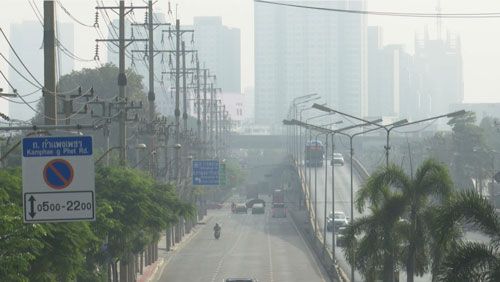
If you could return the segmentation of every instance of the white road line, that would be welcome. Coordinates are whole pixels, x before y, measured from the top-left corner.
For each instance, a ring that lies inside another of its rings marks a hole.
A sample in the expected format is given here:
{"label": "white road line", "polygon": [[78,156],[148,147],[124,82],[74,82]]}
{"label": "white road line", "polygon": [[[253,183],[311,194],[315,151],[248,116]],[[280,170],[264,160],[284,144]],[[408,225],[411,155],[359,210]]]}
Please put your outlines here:
{"label": "white road line", "polygon": [[270,234],[269,225],[269,218],[270,214],[267,214],[266,219],[266,232],[267,236],[268,250],[270,273],[270,282],[274,282],[273,264],[272,255],[272,251]]}
{"label": "white road line", "polygon": [[224,253],[224,254],[219,261],[216,269],[212,277],[211,282],[215,282],[218,275],[225,259],[228,254],[232,253],[238,244],[244,232],[241,229],[240,231],[237,238],[234,243],[228,251]]}

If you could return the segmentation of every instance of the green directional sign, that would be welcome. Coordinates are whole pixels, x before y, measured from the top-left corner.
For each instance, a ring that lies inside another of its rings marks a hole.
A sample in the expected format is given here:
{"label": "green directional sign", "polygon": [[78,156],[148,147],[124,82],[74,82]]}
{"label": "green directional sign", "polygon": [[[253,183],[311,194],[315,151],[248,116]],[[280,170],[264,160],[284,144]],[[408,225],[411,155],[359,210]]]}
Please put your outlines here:
{"label": "green directional sign", "polygon": [[221,186],[226,185],[226,165],[225,163],[221,163],[219,169],[219,178],[220,184]]}

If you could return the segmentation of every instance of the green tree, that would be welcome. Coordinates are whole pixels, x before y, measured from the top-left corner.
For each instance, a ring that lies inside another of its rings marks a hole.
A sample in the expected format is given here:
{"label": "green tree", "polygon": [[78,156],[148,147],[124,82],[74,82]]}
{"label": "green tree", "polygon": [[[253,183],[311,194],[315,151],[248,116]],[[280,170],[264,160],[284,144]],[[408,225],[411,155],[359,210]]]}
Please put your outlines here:
{"label": "green tree", "polygon": [[456,197],[438,210],[436,229],[443,234],[456,227],[456,225],[464,222],[474,224],[479,230],[490,238],[490,244],[473,242],[464,240],[457,240],[451,249],[446,252],[438,277],[438,281],[500,281],[500,220],[493,206],[484,198],[475,191],[468,190],[460,192]]}
{"label": "green tree", "polygon": [[483,129],[475,124],[476,117],[474,112],[468,112],[464,115],[452,118],[448,123],[452,128],[453,134],[452,138],[453,150],[452,172],[454,175],[454,179],[457,187],[464,189],[468,189],[472,188],[470,180],[475,179],[475,187],[479,192],[482,188],[483,180],[486,176],[487,171],[486,167],[490,167],[490,160],[482,153],[489,151],[489,147],[487,144]]}
{"label": "green tree", "polygon": [[[118,88],[117,84],[118,68],[114,65],[109,63],[97,68],[85,68],[79,71],[74,71],[69,74],[62,76],[59,81],[57,87],[59,93],[59,108],[62,112],[64,96],[70,98],[70,95],[78,95],[77,87],[81,87],[82,94],[89,94],[92,87],[95,96],[87,99],[95,102],[114,102],[118,95]],[[136,106],[140,102],[147,103],[147,98],[142,81],[143,77],[137,74],[132,70],[127,70],[127,85],[126,89],[127,93],[128,101],[134,101]],[[87,115],[78,115],[71,119],[71,124],[93,124],[103,113],[103,106],[96,104],[92,104],[87,106]],[[96,134],[93,130],[87,133],[94,135],[94,148],[106,148],[106,138],[101,134]],[[84,98],[73,99],[73,111],[81,110],[81,112],[86,112],[84,107],[88,100]],[[117,124],[113,124],[109,126],[110,132],[110,144],[118,144]],[[33,120],[33,124],[43,124],[43,117],[41,114],[37,114]],[[127,129],[129,137],[136,133],[131,127]],[[64,113],[57,116],[61,118],[60,123],[65,124],[65,118]],[[43,100],[38,105],[39,112],[43,112]],[[145,111],[135,111],[142,117],[146,115]],[[111,114],[116,115],[117,111],[116,106]],[[91,109],[96,117],[91,117],[90,114]]]}
{"label": "green tree", "polygon": [[346,244],[344,248],[347,260],[352,265],[362,273],[366,281],[374,281],[378,280],[389,281],[394,281],[394,272],[401,260],[401,255],[403,252],[403,236],[408,233],[402,231],[406,226],[405,222],[400,220],[400,216],[403,212],[405,208],[404,201],[401,194],[395,194],[390,192],[387,186],[382,193],[383,202],[370,207],[371,214],[356,219],[349,224],[345,232],[346,236]]}
{"label": "green tree", "polygon": [[[417,170],[415,178],[408,177],[401,168],[394,165],[380,169],[373,173],[357,194],[356,205],[360,213],[365,210],[365,206],[369,203],[372,214],[352,223],[353,227],[349,232],[350,236],[349,240],[356,240],[355,235],[364,234],[363,239],[366,245],[377,241],[382,248],[376,251],[378,255],[373,255],[365,249],[362,253],[371,260],[372,269],[382,268],[384,281],[393,281],[393,271],[398,263],[404,266],[407,272],[407,281],[413,281],[414,275],[423,275],[431,265],[430,262],[437,263],[433,261],[429,254],[430,249],[441,248],[442,245],[433,243],[434,237],[430,220],[432,216],[431,212],[450,197],[452,189],[452,182],[446,167],[429,158]],[[347,253],[355,254],[361,250],[356,250],[357,245],[353,242],[347,247]],[[383,263],[382,267],[377,267],[376,262]]]}
{"label": "green tree", "polygon": [[19,169],[0,170],[0,271],[0,276],[2,280],[9,281],[28,281],[30,265],[42,250],[43,246],[43,238],[46,233],[46,229],[42,225],[24,224],[22,214],[21,189],[21,178]]}
{"label": "green tree", "polygon": [[110,262],[114,264],[118,261],[127,262],[131,255],[140,252],[149,244],[157,242],[159,238],[159,232],[177,221],[179,216],[188,218],[194,216],[194,209],[191,205],[181,202],[178,198],[172,185],[155,183],[154,179],[137,170],[119,167],[99,167],[96,173],[97,204],[99,208],[94,226],[94,232],[100,237],[100,245],[106,247],[93,254],[92,259],[103,264]]}

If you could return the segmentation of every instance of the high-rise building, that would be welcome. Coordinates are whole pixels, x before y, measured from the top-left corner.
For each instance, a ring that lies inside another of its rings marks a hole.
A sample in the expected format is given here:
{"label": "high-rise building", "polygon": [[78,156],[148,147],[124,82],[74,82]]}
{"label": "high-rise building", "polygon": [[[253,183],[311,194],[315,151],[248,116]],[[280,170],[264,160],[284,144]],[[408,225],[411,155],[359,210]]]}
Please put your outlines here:
{"label": "high-rise building", "polygon": [[382,30],[380,26],[368,27],[367,36],[367,44],[368,54],[367,58],[368,78],[368,112],[370,117],[381,116],[395,117],[399,116],[400,104],[399,98],[400,90],[400,62],[399,57],[402,47],[397,45],[382,46]]}
{"label": "high-rise building", "polygon": [[217,86],[221,88],[223,92],[241,93],[241,53],[240,30],[236,28],[232,28],[222,25],[222,17],[194,17],[193,26],[195,32],[194,39],[194,48],[198,51],[200,62],[204,63],[205,67],[210,69],[211,73],[215,73],[217,77]]}
{"label": "high-rise building", "polygon": [[[24,21],[20,23],[14,23],[10,25],[10,40],[17,53],[23,61],[35,78],[43,85],[44,79],[44,61],[43,38],[43,28],[39,22],[33,21]],[[70,52],[74,52],[74,28],[72,23],[58,23],[56,27],[56,39]],[[9,102],[9,116],[14,119],[26,120],[32,118],[36,113],[21,101],[16,100],[17,103]],[[25,80],[13,69],[9,67],[9,79],[20,95],[24,95],[35,91],[36,87]],[[57,59],[56,63],[57,75],[64,75],[70,73],[74,68],[74,60],[65,55],[63,52],[56,52]],[[35,81],[27,73],[12,51],[9,53],[9,60],[22,74],[33,82]],[[35,101],[42,97],[41,90],[39,92],[29,96],[28,102]],[[31,106],[37,109],[37,104],[32,102]]]}
{"label": "high-rise building", "polygon": [[423,39],[415,38],[415,59],[414,59],[416,70],[420,76],[418,82],[418,88],[420,92],[420,96],[422,108],[420,117],[425,117],[431,115],[439,115],[448,112],[450,104],[462,103],[464,97],[463,76],[460,36],[452,36],[448,33],[446,39],[429,39],[428,33],[426,32]]}
{"label": "high-rise building", "polygon": [[[337,109],[359,116],[365,116],[367,112],[366,89],[365,85],[366,75],[366,47],[364,18],[362,15],[329,13],[323,11],[307,10],[264,4],[255,2],[255,19],[255,123],[278,126],[282,119],[286,117],[288,107],[294,98],[315,92],[327,103]],[[363,1],[283,1],[289,3],[297,3],[320,7],[351,9],[359,9],[363,7]]]}

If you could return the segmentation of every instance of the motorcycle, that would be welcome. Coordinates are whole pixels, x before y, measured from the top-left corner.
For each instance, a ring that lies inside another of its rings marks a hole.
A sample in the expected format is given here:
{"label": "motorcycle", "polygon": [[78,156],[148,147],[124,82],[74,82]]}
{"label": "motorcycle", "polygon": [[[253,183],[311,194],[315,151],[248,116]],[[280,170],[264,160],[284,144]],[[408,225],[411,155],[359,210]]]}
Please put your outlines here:
{"label": "motorcycle", "polygon": [[216,230],[215,229],[214,234],[215,239],[217,239],[217,241],[220,237],[220,230]]}

